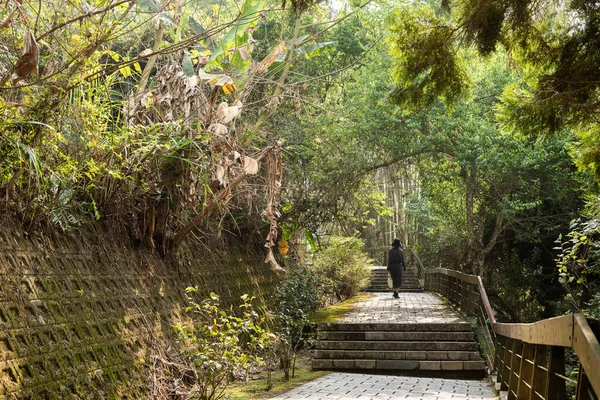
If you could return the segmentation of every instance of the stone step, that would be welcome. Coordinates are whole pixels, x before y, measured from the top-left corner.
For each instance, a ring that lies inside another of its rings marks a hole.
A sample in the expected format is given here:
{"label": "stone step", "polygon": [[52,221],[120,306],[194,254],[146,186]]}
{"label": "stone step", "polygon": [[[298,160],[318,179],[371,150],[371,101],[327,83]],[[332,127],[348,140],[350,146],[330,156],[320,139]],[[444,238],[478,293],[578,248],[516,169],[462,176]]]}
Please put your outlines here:
{"label": "stone step", "polygon": [[[365,289],[365,291],[371,290],[376,291],[382,292],[380,291],[391,291],[391,289],[386,285],[372,285]],[[398,289],[411,290],[421,290],[422,288],[418,285],[404,285],[404,284]]]}
{"label": "stone step", "polygon": [[400,370],[443,371],[478,371],[485,372],[485,362],[481,361],[429,361],[407,360],[375,360],[359,359],[355,360],[351,359],[314,359],[312,365],[315,370],[341,369],[352,370],[358,369],[375,370]]}
{"label": "stone step", "polygon": [[[406,288],[400,288],[399,291],[401,293],[420,293],[424,292],[424,290],[420,288],[410,288],[404,289]],[[364,292],[381,292],[388,291],[392,290],[386,287],[385,289],[383,288],[370,288],[364,289]]]}
{"label": "stone step", "polygon": [[332,323],[322,324],[318,326],[319,331],[378,331],[409,332],[471,332],[471,325],[466,322],[456,322],[452,323]]}
{"label": "stone step", "polygon": [[[378,281],[371,281],[370,286],[383,286],[387,287],[387,278],[386,280]],[[408,286],[410,285],[415,286],[419,286],[420,288],[420,283],[417,281],[407,281],[403,280],[402,285],[403,286]]]}
{"label": "stone step", "polygon": [[419,351],[478,351],[476,342],[434,342],[412,341],[405,341],[401,342],[395,341],[317,341],[316,346],[316,350],[375,350],[379,351],[388,350]]}
{"label": "stone step", "polygon": [[[373,281],[373,279],[370,283],[371,287],[373,285],[382,285],[387,286],[387,277],[385,280],[377,281]],[[420,287],[420,283],[417,281],[411,281],[403,280],[402,285],[419,285]]]}
{"label": "stone step", "polygon": [[[384,274],[371,275],[371,279],[372,281],[377,280],[387,280],[388,274],[386,273]],[[407,274],[403,275],[403,280],[410,281],[418,281],[418,280],[415,276],[405,275]]]}
{"label": "stone step", "polygon": [[411,331],[407,332],[377,331],[323,331],[319,333],[318,340],[333,340],[340,341],[344,340],[355,341],[361,340],[374,341],[454,341],[474,341],[474,336],[472,332],[427,332]]}
{"label": "stone step", "polygon": [[[375,267],[371,267],[371,277],[369,287],[364,290],[367,292],[380,292],[389,290],[387,283],[388,273],[385,266],[377,266]],[[419,281],[412,270],[409,269],[404,271],[403,280],[400,290],[404,292],[421,292],[422,290],[421,285]]]}
{"label": "stone step", "polygon": [[314,350],[313,355],[314,359],[364,359],[387,360],[413,360],[446,361],[481,361],[481,357],[479,353],[474,351],[372,351],[350,350]]}

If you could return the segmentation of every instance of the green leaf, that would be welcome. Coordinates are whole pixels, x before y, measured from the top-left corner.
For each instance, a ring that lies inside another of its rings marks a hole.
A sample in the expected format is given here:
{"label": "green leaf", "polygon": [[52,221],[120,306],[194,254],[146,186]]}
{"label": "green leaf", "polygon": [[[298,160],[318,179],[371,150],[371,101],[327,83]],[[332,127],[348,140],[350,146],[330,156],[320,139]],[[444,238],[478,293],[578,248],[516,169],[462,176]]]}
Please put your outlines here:
{"label": "green leaf", "polygon": [[263,4],[263,0],[245,0],[241,11],[241,15],[237,21],[227,33],[221,42],[212,53],[211,57],[205,67],[206,72],[218,67],[223,70],[227,70],[227,62],[222,61],[229,61],[224,59],[230,50],[247,44],[248,41],[247,28],[256,24],[259,12]]}
{"label": "green leaf", "polygon": [[197,20],[190,16],[189,19],[189,24],[191,28],[195,33],[200,34],[204,33],[205,31],[205,29],[203,27]]}
{"label": "green leaf", "polygon": [[299,47],[295,50],[297,55],[303,55],[307,59],[320,54],[324,51],[333,48],[338,44],[334,41],[327,42],[315,43]]}
{"label": "green leaf", "polygon": [[161,8],[160,4],[155,0],[139,0],[138,3],[138,8],[146,12],[150,12],[155,13],[153,12],[158,12]]}
{"label": "green leaf", "polygon": [[182,69],[184,73],[187,77],[193,77],[195,74],[193,63],[191,59],[190,55],[188,51],[184,51],[184,53],[182,61]]}
{"label": "green leaf", "polygon": [[310,246],[312,251],[315,252],[317,251],[317,247],[315,241],[315,239],[312,233],[312,232],[307,229],[304,230],[304,231],[306,239]]}

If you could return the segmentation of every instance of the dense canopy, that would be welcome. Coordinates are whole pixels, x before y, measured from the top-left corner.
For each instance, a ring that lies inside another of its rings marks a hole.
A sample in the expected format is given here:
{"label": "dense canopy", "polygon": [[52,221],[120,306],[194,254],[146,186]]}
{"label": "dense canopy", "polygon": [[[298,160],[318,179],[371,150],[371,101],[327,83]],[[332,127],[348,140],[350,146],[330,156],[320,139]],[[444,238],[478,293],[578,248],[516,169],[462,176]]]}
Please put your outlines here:
{"label": "dense canopy", "polygon": [[[494,300],[512,312],[511,319],[528,320],[576,309],[598,314],[598,273],[599,161],[600,7],[594,1],[501,1],[333,2],[246,0],[242,1],[108,0],[52,0],[41,2],[4,0],[0,20],[0,212],[35,232],[72,231],[89,224],[126,227],[133,245],[175,258],[180,242],[236,241],[248,246],[265,246],[266,260],[275,270],[302,261],[338,236],[361,236],[371,257],[381,264],[385,250],[395,236],[418,253],[427,267],[444,266],[482,275]],[[566,295],[570,302],[556,301]]]}

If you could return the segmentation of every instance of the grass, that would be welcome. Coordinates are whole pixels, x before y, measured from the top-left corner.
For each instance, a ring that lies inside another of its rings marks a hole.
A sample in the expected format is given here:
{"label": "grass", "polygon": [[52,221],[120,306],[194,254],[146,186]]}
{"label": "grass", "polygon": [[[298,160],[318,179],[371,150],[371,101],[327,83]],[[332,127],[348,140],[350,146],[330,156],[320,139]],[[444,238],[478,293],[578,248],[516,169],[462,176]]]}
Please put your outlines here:
{"label": "grass", "polygon": [[333,323],[347,314],[356,308],[356,303],[362,301],[367,300],[373,297],[373,295],[368,293],[362,293],[343,302],[330,306],[318,311],[310,316],[310,323],[315,325],[327,323]]}
{"label": "grass", "polygon": [[231,384],[226,390],[223,399],[232,400],[258,400],[271,398],[288,391],[296,387],[330,373],[327,371],[312,371],[310,363],[311,359],[309,355],[298,355],[296,363],[295,377],[287,381],[283,381],[283,374],[280,370],[272,373],[272,381],[273,387],[268,392],[266,389],[266,382],[267,374],[263,371],[248,382],[236,382]]}

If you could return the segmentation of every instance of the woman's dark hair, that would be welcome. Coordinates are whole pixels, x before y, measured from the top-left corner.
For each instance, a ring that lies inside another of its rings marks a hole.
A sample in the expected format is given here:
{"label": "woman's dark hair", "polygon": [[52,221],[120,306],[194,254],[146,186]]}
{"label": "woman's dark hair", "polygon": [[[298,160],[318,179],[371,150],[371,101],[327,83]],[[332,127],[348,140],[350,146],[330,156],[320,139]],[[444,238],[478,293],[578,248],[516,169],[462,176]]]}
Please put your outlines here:
{"label": "woman's dark hair", "polygon": [[396,238],[393,240],[392,247],[398,248],[401,247],[401,244],[399,239],[397,238]]}

